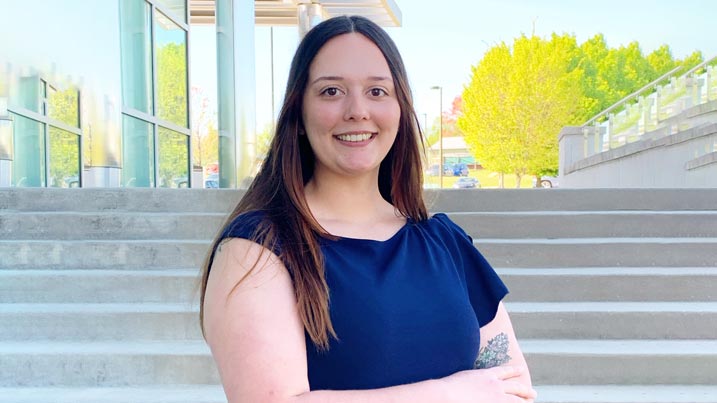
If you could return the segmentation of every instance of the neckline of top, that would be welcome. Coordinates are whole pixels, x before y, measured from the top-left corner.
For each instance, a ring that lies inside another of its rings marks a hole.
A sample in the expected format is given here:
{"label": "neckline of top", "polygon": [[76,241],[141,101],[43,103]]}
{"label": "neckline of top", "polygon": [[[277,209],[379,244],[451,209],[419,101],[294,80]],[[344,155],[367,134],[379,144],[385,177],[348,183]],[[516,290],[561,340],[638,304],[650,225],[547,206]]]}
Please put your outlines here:
{"label": "neckline of top", "polygon": [[[396,239],[415,223],[413,219],[407,217],[405,224],[401,226],[398,230],[385,240],[381,240],[364,238],[358,238],[343,236],[336,236],[336,242],[343,241],[354,242],[358,242],[380,244],[385,244],[390,242]],[[331,239],[325,238],[327,240],[331,241]]]}

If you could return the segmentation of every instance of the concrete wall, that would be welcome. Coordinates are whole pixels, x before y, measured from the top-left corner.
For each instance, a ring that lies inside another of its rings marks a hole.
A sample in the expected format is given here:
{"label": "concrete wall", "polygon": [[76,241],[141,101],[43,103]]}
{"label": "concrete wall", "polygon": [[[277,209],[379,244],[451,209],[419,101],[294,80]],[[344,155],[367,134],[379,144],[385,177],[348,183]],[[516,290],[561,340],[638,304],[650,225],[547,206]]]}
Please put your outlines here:
{"label": "concrete wall", "polygon": [[717,188],[717,100],[685,111],[671,125],[643,135],[639,141],[584,158],[584,136],[582,127],[565,127],[560,134],[560,186],[569,188]]}

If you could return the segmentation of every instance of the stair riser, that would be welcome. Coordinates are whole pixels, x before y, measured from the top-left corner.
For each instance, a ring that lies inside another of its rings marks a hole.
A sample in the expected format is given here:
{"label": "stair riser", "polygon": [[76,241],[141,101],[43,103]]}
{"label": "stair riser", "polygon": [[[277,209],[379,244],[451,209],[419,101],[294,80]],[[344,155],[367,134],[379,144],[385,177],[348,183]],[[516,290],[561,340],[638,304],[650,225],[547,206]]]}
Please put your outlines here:
{"label": "stair riser", "polygon": [[[26,313],[0,314],[0,340],[16,341],[21,340],[61,340],[65,341],[96,340],[202,340],[198,319],[198,312],[148,313]],[[683,313],[677,312],[623,313],[611,312],[533,313],[511,312],[512,322],[519,339],[539,338],[576,339],[712,339],[717,325],[717,313]]]}
{"label": "stair riser", "polygon": [[557,313],[535,312],[510,312],[511,319],[518,338],[555,339],[713,339],[717,328],[717,312],[709,313],[679,312],[575,312]]}
{"label": "stair riser", "polygon": [[0,303],[71,303],[82,302],[93,303],[146,302],[183,303],[189,304],[198,300],[198,294],[194,292],[199,279],[190,276],[150,277],[113,275],[107,276],[64,276],[60,274],[50,276],[6,276],[0,277]]}
{"label": "stair riser", "polygon": [[[501,215],[473,213],[454,215],[450,217],[476,239],[487,238],[572,238],[595,237],[717,237],[717,214],[682,214],[674,215],[660,214],[620,215],[600,214],[570,215]],[[109,213],[91,214],[46,213],[24,214],[0,213],[0,239],[37,240],[87,240],[184,239],[211,240],[226,218],[224,214],[209,215],[145,214]]]}
{"label": "stair riser", "polygon": [[117,340],[130,341],[151,340],[162,341],[201,340],[202,336],[199,325],[199,312],[159,313],[130,312],[126,313],[28,313],[0,314],[0,323],[4,323],[0,330],[0,341],[54,340],[59,341],[96,341]]}
{"label": "stair riser", "polygon": [[[600,276],[578,275],[549,276],[504,274],[500,276],[511,291],[506,300],[510,302],[550,302],[633,301],[656,302],[702,301],[707,302],[717,300],[717,276],[703,275],[675,276],[611,275]],[[198,300],[198,275],[167,276],[139,275],[108,275],[104,276],[76,274],[68,275],[59,270],[49,275],[24,275],[21,270],[18,275],[4,275],[0,277],[0,303],[54,303],[101,302],[110,303],[133,302],[194,303]]]}
{"label": "stair riser", "polygon": [[[632,243],[561,244],[529,243],[518,244],[507,242],[483,244],[476,242],[479,249],[494,267],[611,267],[661,266],[666,267],[717,267],[717,242],[692,243],[684,244]],[[102,267],[107,268],[138,267],[147,268],[200,267],[210,243],[197,241],[177,242],[94,242],[28,242],[18,241],[0,243],[0,255],[3,259],[0,263],[0,269],[58,269],[69,268],[78,269]]]}
{"label": "stair riser", "polygon": [[22,189],[0,189],[0,211],[7,210],[38,212],[45,211],[86,211],[90,212],[105,211],[161,212],[208,212],[227,213],[238,203],[244,191],[225,189],[139,189],[114,189],[102,188],[70,189],[24,188]]}
{"label": "stair riser", "polygon": [[717,243],[713,242],[673,244],[651,243],[594,243],[579,244],[569,243],[565,244],[559,243],[481,243],[479,239],[475,244],[494,267],[606,267],[647,267],[651,266],[672,267],[717,267]]}
{"label": "stair riser", "polygon": [[526,357],[533,383],[537,385],[637,385],[641,384],[648,385],[660,384],[671,385],[713,385],[717,383],[717,355],[662,355],[658,354],[650,355],[621,355],[623,356],[594,354],[589,355],[533,353],[527,352]]}
{"label": "stair riser", "polygon": [[[717,189],[499,189],[461,190],[446,189],[424,191],[424,198],[430,211],[600,211],[623,210],[715,210],[714,200],[717,200]],[[166,212],[170,211],[185,212],[228,212],[237,204],[244,192],[240,190],[222,189],[101,189],[40,189],[24,188],[20,189],[0,189],[0,210],[35,211],[131,211]]]}
{"label": "stair riser", "polygon": [[509,239],[528,238],[575,238],[640,237],[717,237],[717,214],[649,214],[629,215],[625,214],[545,215],[518,214],[514,215],[476,214],[450,215],[452,219],[479,242],[481,238],[505,238]]}
{"label": "stair riser", "polygon": [[44,214],[0,214],[0,239],[35,240],[130,240],[147,239],[151,240],[172,239],[191,239],[207,241],[213,238],[225,219],[224,215],[154,215],[108,214],[94,215],[84,214],[80,215],[48,213]]}
{"label": "stair riser", "polygon": [[717,276],[704,275],[674,276],[621,275],[599,276],[576,276],[566,275],[562,276],[512,275],[502,275],[501,277],[510,290],[507,301],[518,302],[557,302],[624,301],[665,302],[689,301],[696,302],[701,301],[708,302],[717,300]]}
{"label": "stair riser", "polygon": [[120,269],[124,267],[143,268],[158,268],[199,267],[209,248],[209,242],[198,241],[176,242],[169,241],[163,242],[143,241],[131,242],[54,242],[50,241],[42,242],[28,242],[18,241],[0,243],[0,256],[4,257],[0,263],[0,269],[90,269],[100,267],[107,269]]}
{"label": "stair riser", "polygon": [[0,386],[47,386],[60,385],[70,387],[88,387],[138,385],[167,384],[216,384],[220,383],[215,365],[210,355],[198,355],[102,354],[68,355],[58,353],[31,355],[21,354],[4,356],[0,368]]}

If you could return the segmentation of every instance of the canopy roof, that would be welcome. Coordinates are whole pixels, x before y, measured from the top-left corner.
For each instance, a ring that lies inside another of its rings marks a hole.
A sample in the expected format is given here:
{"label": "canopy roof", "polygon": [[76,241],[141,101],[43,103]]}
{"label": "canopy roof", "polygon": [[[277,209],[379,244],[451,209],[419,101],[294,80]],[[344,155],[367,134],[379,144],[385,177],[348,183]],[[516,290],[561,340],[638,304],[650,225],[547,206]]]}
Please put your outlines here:
{"label": "canopy roof", "polygon": [[[400,26],[402,18],[400,10],[394,0],[314,0],[313,3],[320,3],[328,17],[343,15],[358,15],[367,17],[381,26],[392,27]],[[308,0],[254,0],[255,8],[255,21],[257,25],[274,26],[294,26],[298,24],[297,9],[299,4],[313,2]],[[195,24],[213,24],[215,20],[215,0],[189,0],[190,14],[190,23]]]}

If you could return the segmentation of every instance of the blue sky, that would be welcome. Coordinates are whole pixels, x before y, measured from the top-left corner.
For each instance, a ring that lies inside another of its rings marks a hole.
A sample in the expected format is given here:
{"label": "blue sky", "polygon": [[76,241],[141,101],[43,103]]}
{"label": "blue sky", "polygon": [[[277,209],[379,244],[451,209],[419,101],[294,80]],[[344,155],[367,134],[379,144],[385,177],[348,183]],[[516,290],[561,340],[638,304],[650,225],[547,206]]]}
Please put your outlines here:
{"label": "blue sky", "polygon": [[[416,108],[419,114],[426,113],[429,122],[439,115],[438,91],[429,90],[433,86],[443,86],[443,110],[449,109],[451,100],[460,94],[470,79],[471,66],[477,64],[486,50],[503,41],[511,43],[514,38],[524,33],[547,37],[553,32],[574,34],[580,43],[601,32],[611,47],[625,45],[632,41],[638,41],[645,55],[664,43],[670,45],[675,57],[683,58],[695,50],[701,50],[705,57],[717,56],[717,0],[604,0],[597,2],[574,0],[444,0],[440,2],[416,0],[395,0],[402,12],[403,27],[386,29],[396,42],[405,62],[416,101]],[[271,119],[271,79],[269,63],[269,28],[256,27],[257,79],[257,124],[259,128]],[[278,106],[281,100],[289,64],[298,40],[295,27],[274,28],[275,100]],[[213,53],[213,27],[193,27],[192,61],[215,60]],[[194,66],[193,84],[205,87],[209,95],[214,93],[212,81],[215,67]]]}

